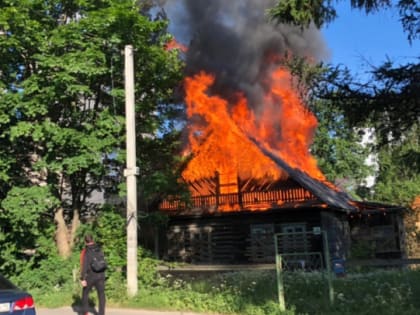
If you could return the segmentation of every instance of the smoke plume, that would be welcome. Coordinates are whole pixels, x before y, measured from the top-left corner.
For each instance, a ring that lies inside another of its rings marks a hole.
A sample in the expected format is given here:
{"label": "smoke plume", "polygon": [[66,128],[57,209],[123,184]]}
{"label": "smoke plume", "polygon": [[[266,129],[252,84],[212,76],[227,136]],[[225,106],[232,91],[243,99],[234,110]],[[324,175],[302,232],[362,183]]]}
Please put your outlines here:
{"label": "smoke plume", "polygon": [[266,13],[268,9],[274,6],[275,2],[271,0],[166,0],[165,8],[171,21],[171,32],[175,35],[176,39],[189,47],[186,57],[187,65],[187,74],[191,75],[203,70],[216,76],[216,92],[228,97],[230,92],[239,90],[244,92],[249,100],[257,101],[264,89],[263,80],[270,64],[269,59],[273,56],[281,56],[287,53],[294,56],[307,57],[319,60],[327,55],[324,42],[319,31],[314,28],[303,31],[298,27],[286,25],[278,25],[269,21]]}

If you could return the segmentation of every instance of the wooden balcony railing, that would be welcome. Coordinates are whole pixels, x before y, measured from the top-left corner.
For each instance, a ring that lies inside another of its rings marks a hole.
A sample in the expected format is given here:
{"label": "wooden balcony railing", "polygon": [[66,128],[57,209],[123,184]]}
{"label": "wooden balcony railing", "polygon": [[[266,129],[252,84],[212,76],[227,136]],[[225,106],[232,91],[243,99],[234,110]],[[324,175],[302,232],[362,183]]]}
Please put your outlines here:
{"label": "wooden balcony railing", "polygon": [[198,208],[205,209],[213,208],[213,210],[224,209],[227,207],[239,209],[245,209],[251,206],[265,205],[267,204],[280,205],[284,203],[295,203],[310,200],[316,200],[316,197],[308,191],[302,188],[290,188],[288,189],[283,189],[264,191],[242,192],[225,194],[221,194],[201,196],[192,196],[188,203],[187,203],[174,196],[166,199],[160,204],[159,209],[165,211],[194,209]]}

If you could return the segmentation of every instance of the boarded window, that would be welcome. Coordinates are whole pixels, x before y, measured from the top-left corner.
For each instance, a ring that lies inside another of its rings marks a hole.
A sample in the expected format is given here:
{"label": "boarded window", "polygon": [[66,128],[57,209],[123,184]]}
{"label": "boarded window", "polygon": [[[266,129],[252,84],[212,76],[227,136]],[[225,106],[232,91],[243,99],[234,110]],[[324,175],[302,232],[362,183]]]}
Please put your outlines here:
{"label": "boarded window", "polygon": [[306,227],[305,223],[291,223],[287,224],[281,224],[280,229],[282,234],[279,240],[279,249],[281,253],[301,253],[305,252],[309,250],[309,242],[306,233]]}

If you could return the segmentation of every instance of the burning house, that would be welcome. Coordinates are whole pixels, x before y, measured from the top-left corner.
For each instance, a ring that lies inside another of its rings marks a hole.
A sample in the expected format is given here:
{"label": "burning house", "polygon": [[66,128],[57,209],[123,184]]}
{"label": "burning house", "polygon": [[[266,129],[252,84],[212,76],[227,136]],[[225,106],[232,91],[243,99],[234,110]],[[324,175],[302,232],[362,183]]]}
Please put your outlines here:
{"label": "burning house", "polygon": [[[309,154],[310,129],[317,125],[314,116],[306,110],[290,83],[291,77],[287,70],[279,68],[273,72],[271,95],[266,97],[268,113],[261,113],[258,121],[247,106],[245,98],[239,97],[235,106],[229,107],[227,101],[217,96],[210,96],[206,93],[215,79],[203,73],[186,80],[186,99],[190,117],[201,116],[195,124],[192,120],[189,126],[189,151],[194,155],[181,175],[191,191],[191,202],[183,202],[174,195],[160,203],[160,210],[170,216],[164,257],[169,260],[197,263],[265,263],[274,262],[274,233],[296,233],[295,239],[289,240],[289,251],[319,251],[322,246],[321,238],[304,239],[299,233],[322,230],[327,232],[331,256],[347,259],[355,248],[370,247],[372,257],[402,257],[404,250],[404,238],[400,207],[356,201],[327,181],[317,167],[315,159]],[[286,124],[276,130],[276,116],[286,120]],[[270,107],[282,104],[276,109]]]}
{"label": "burning house", "polygon": [[291,233],[287,246],[289,251],[319,251],[323,245],[320,238],[302,238],[299,233],[327,231],[330,256],[345,259],[351,256],[357,248],[361,250],[367,246],[375,257],[401,257],[404,253],[404,235],[400,207],[356,201],[326,180],[309,150],[317,124],[316,118],[305,106],[293,75],[281,63],[285,52],[304,57],[318,57],[324,53],[319,33],[312,29],[305,31],[288,26],[271,25],[263,18],[263,12],[272,1],[248,1],[238,2],[185,0],[183,13],[195,34],[200,34],[191,43],[186,53],[187,77],[185,81],[185,99],[187,119],[184,154],[191,158],[182,173],[182,179],[188,186],[191,196],[187,203],[176,196],[170,196],[161,202],[158,210],[168,215],[169,221],[165,235],[165,243],[159,255],[168,260],[205,264],[212,263],[273,263],[275,254],[274,235],[278,233]]}

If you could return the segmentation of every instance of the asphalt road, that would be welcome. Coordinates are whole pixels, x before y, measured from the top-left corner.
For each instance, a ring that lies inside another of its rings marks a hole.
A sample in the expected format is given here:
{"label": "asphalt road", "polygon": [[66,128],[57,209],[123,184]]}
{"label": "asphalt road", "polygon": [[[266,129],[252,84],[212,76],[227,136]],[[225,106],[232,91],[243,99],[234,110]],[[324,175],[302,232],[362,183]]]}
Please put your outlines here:
{"label": "asphalt road", "polygon": [[[138,310],[139,309],[123,309],[107,308],[105,313],[108,315],[211,315],[209,314],[198,313],[175,311],[177,312],[169,311],[166,312],[164,311]],[[38,308],[37,310],[37,315],[79,315],[77,310],[70,307],[65,307],[61,308],[52,309]],[[90,314],[94,315],[97,313],[92,312]]]}

